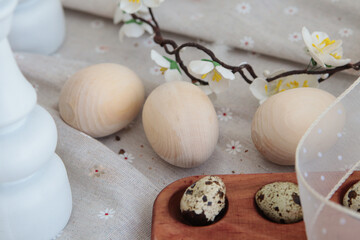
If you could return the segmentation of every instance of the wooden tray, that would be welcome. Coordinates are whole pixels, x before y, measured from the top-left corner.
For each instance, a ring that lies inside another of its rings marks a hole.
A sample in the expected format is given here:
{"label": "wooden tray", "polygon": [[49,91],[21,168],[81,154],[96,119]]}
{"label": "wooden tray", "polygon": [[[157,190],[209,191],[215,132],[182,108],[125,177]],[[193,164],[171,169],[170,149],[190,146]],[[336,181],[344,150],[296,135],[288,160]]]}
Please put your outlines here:
{"label": "wooden tray", "polygon": [[[292,224],[280,224],[274,223],[264,218],[257,210],[254,198],[255,194],[263,185],[277,181],[284,181],[297,182],[295,173],[270,173],[267,174],[220,175],[226,185],[227,191],[228,209],[223,218],[217,222],[209,226],[197,227],[187,225],[180,213],[179,205],[181,197],[186,188],[204,176],[195,176],[181,179],[167,186],[159,195],[154,203],[152,227],[152,240],[188,240],[192,239],[197,240],[215,240],[219,239],[224,240],[233,239],[250,240],[273,240],[277,239],[306,240],[304,221]],[[341,204],[343,197],[349,188],[355,183],[360,180],[360,171],[355,171],[332,197],[331,201]],[[332,174],[342,176],[344,172],[335,172]]]}
{"label": "wooden tray", "polygon": [[306,239],[305,229],[303,221],[292,224],[280,224],[274,223],[264,218],[257,210],[254,198],[255,194],[263,185],[277,181],[288,181],[296,183],[296,173],[271,173],[269,174],[252,174],[230,175],[220,175],[226,185],[227,191],[228,208],[224,217],[217,222],[209,226],[197,227],[187,225],[181,216],[179,206],[181,197],[186,188],[204,176],[197,176],[181,179],[167,186],[159,195],[154,203],[152,227],[152,240],[189,240],[191,239],[198,240],[220,239],[223,240],[233,239],[252,240],[262,240],[287,239],[295,240]]}

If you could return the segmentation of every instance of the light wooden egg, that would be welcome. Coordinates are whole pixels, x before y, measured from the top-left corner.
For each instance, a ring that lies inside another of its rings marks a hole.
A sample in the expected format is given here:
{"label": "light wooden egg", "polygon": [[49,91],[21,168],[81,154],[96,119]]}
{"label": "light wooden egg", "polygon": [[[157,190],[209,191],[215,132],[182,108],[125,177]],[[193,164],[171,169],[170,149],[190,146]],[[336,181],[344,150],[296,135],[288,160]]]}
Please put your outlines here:
{"label": "light wooden egg", "polygon": [[[296,149],[299,141],[309,127],[320,115],[327,108],[331,105],[336,98],[328,92],[315,88],[297,88],[279,93],[271,97],[260,106],[255,114],[252,123],[252,132],[251,130],[252,139],[256,147],[265,158],[270,161],[282,165],[294,165]],[[336,133],[341,130],[344,124],[344,116],[335,116],[326,123],[326,132],[329,134],[323,134],[322,139],[316,139],[317,143],[321,142],[321,146],[317,145],[313,147],[324,149],[329,148],[336,140]]]}
{"label": "light wooden egg", "polygon": [[219,131],[218,121],[216,113],[212,103],[207,96],[201,89],[191,83],[180,81],[166,83],[156,88],[150,95],[145,103],[143,111],[143,125],[147,138],[153,149],[160,157],[169,163],[178,167],[189,168],[197,166],[207,160],[213,152],[218,141]]}
{"label": "light wooden egg", "polygon": [[93,137],[101,137],[109,135],[120,130],[130,123],[138,114],[144,102],[144,87],[141,81],[133,71],[126,67],[121,65],[109,63],[104,63],[85,68],[74,74],[64,85],[60,94],[59,107],[61,117],[69,125]]}

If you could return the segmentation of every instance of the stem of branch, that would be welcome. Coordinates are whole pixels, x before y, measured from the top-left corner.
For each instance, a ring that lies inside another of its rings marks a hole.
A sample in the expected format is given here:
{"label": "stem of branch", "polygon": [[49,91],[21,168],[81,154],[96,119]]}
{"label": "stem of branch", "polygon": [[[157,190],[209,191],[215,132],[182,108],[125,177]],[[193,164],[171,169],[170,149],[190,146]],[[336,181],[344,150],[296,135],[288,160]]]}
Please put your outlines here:
{"label": "stem of branch", "polygon": [[[258,77],[250,64],[246,63],[241,64],[238,66],[233,66],[229,65],[217,58],[213,52],[209,49],[202,45],[194,42],[190,42],[179,45],[173,40],[163,38],[159,25],[155,17],[151,8],[149,8],[149,12],[152,20],[147,20],[134,14],[130,15],[135,19],[147,24],[152,27],[154,34],[153,41],[163,47],[167,54],[175,56],[175,60],[186,75],[191,79],[193,83],[198,82],[202,85],[208,85],[208,82],[197,78],[191,74],[181,58],[181,50],[187,47],[195,48],[205,53],[214,61],[218,63],[225,68],[230,70],[234,73],[239,73],[246,82],[250,84]],[[318,71],[305,69],[303,70],[296,70],[288,71],[266,79],[266,81],[270,82],[280,78],[289,76],[293,75],[306,74],[315,74],[319,75],[328,74],[327,78],[319,78],[319,83],[327,79],[331,76],[338,72],[343,71],[349,69],[360,70],[360,61],[352,65],[351,63],[338,67],[330,69],[326,69]],[[251,79],[245,74],[244,70],[246,70],[250,75],[252,79]]]}

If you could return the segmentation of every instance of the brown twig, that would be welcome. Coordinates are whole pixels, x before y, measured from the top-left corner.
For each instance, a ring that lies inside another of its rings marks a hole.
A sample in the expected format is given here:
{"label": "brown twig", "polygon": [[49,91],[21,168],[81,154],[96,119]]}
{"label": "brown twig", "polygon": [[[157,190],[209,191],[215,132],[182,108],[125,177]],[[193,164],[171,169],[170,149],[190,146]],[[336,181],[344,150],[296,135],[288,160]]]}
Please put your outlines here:
{"label": "brown twig", "polygon": [[[149,12],[151,16],[151,20],[149,21],[134,14],[130,15],[135,19],[145,23],[151,26],[153,30],[154,34],[153,41],[163,47],[166,53],[170,55],[174,55],[176,61],[184,72],[192,81],[194,83],[198,82],[202,85],[207,85],[209,84],[205,81],[197,78],[192,75],[184,63],[181,57],[181,50],[185,48],[195,48],[207,54],[211,59],[211,60],[216,62],[225,68],[231,70],[234,74],[239,73],[246,82],[250,84],[257,78],[257,76],[251,65],[247,63],[243,63],[238,66],[233,66],[229,65],[217,58],[213,52],[209,49],[199,43],[191,42],[186,43],[179,45],[173,40],[163,38],[159,25],[155,17],[151,8],[149,8]],[[280,78],[289,76],[302,74],[321,75],[328,74],[328,76],[324,78],[319,78],[319,83],[327,79],[331,76],[338,72],[343,71],[349,69],[360,70],[360,61],[353,64],[350,63],[339,67],[329,69],[329,68],[318,71],[310,70],[306,69],[302,70],[295,70],[284,72],[275,76],[265,79],[269,82],[273,81]],[[246,72],[250,75],[252,79],[251,79],[245,74]]]}
{"label": "brown twig", "polygon": [[330,69],[326,69],[318,71],[311,71],[306,69],[302,70],[295,70],[282,73],[277,75],[273,77],[267,78],[267,82],[268,80],[269,82],[277,79],[280,78],[292,75],[307,74],[316,75],[329,74],[328,77],[319,79],[319,82],[321,82],[327,79],[331,76],[338,72],[343,71],[349,69],[360,70],[360,61],[352,65],[351,63],[345,65]]}

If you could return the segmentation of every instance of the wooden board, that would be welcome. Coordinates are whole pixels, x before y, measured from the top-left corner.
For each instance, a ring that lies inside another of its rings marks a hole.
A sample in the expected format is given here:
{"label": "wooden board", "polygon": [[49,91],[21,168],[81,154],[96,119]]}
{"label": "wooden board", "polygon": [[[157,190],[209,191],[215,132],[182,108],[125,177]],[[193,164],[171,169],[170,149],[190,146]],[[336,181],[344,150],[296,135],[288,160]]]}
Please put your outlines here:
{"label": "wooden board", "polygon": [[[268,240],[282,239],[301,240],[306,240],[304,222],[292,224],[280,224],[274,223],[266,219],[257,211],[254,199],[255,194],[263,185],[277,181],[288,181],[296,183],[296,173],[271,173],[268,174],[220,175],[227,187],[227,193],[228,207],[227,211],[222,219],[212,225],[201,227],[188,226],[180,214],[179,204],[181,198],[186,188],[204,176],[195,176],[181,179],[167,186],[159,195],[154,203],[152,229],[152,239],[155,240],[203,240],[216,239],[226,240],[230,239],[253,240],[263,239]],[[355,183],[360,180],[360,171],[356,171],[351,175],[341,187],[333,196],[330,200],[342,204],[342,198],[350,187]],[[334,172],[333,175],[342,176],[344,172]]]}
{"label": "wooden board", "polygon": [[152,240],[169,240],[173,239],[178,240],[207,240],[211,239],[215,240],[240,239],[245,240],[249,239],[254,240],[262,240],[287,239],[295,240],[306,239],[305,229],[303,221],[292,224],[277,224],[266,219],[257,211],[254,199],[255,194],[263,185],[278,181],[288,181],[296,183],[296,177],[295,173],[273,173],[269,174],[252,174],[230,175],[220,175],[226,185],[227,191],[228,209],[223,218],[217,222],[209,226],[197,227],[187,225],[181,216],[179,206],[181,197],[186,188],[204,176],[197,176],[181,179],[167,186],[159,195],[154,203],[152,229]]}

